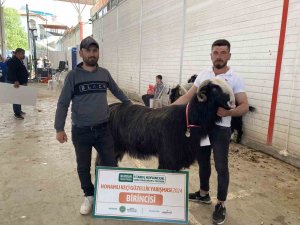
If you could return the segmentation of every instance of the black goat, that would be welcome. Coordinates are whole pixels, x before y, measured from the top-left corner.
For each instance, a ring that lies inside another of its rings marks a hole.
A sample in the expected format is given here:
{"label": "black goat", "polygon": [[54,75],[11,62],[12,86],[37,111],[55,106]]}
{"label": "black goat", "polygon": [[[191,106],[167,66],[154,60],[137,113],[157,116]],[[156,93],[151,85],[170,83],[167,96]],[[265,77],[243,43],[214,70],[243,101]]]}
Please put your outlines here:
{"label": "black goat", "polygon": [[[223,107],[230,110],[230,103],[234,102],[234,96],[232,91],[225,81],[218,79],[212,79],[204,82],[198,89],[197,93],[187,105],[175,105],[157,109],[153,109],[139,105],[126,105],[119,103],[110,105],[110,124],[115,146],[116,158],[120,161],[126,152],[133,157],[141,159],[147,159],[153,156],[158,157],[159,165],[159,169],[179,170],[183,168],[188,168],[196,159],[196,152],[199,151],[199,140],[207,135],[214,126],[216,121],[222,119],[216,115],[218,107]],[[97,155],[96,165],[100,165],[101,161]],[[197,125],[198,127],[192,128],[188,124]]]}

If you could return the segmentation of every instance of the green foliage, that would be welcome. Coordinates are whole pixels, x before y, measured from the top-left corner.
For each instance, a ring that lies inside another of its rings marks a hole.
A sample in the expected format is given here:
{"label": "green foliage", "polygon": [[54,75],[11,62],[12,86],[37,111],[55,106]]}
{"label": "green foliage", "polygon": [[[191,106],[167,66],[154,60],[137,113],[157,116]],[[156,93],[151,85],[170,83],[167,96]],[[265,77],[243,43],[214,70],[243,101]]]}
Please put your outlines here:
{"label": "green foliage", "polygon": [[16,10],[12,8],[4,8],[4,23],[6,38],[7,49],[9,49],[13,50],[17,48],[29,49],[28,48],[28,42],[27,35],[22,26],[20,16]]}

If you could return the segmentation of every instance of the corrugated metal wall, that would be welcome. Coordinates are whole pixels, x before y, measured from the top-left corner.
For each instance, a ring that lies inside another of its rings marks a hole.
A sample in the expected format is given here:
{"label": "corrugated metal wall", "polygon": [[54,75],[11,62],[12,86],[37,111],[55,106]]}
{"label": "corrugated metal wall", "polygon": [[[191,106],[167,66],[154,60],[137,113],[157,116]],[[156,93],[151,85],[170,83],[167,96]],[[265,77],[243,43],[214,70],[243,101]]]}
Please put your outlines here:
{"label": "corrugated metal wall", "polygon": [[156,1],[143,1],[142,32],[141,63],[141,92],[145,92],[149,83],[154,83],[155,79],[155,75],[160,74],[163,76],[163,82],[170,84],[179,82],[180,68],[181,38],[183,19],[182,21],[183,9],[183,1],[173,0],[166,0],[159,3],[158,5]]}
{"label": "corrugated metal wall", "polygon": [[110,72],[117,83],[118,81],[118,29],[118,21],[118,10],[115,9],[106,14],[106,15],[103,21],[102,52],[102,62],[105,68],[107,68]]}
{"label": "corrugated metal wall", "polygon": [[[220,38],[227,38],[232,44],[232,56],[229,64],[244,80],[250,104],[257,108],[257,113],[248,113],[244,118],[245,138],[265,145],[267,137],[276,61],[281,23],[283,0],[230,0],[226,1],[216,0],[167,0],[163,1],[127,0],[96,21],[94,23],[94,37],[101,42],[102,50],[102,65],[109,70],[122,88],[128,91],[140,94],[145,94],[148,83],[154,83],[155,75],[162,74],[165,82],[170,85],[185,82],[192,75],[211,65],[210,56],[210,49],[213,41]],[[287,153],[300,158],[300,150],[296,148],[300,145],[300,124],[297,113],[300,109],[300,79],[297,75],[299,70],[300,14],[300,2],[296,0],[290,0],[287,29],[275,124],[273,141],[273,145],[278,151],[287,149]]]}
{"label": "corrugated metal wall", "polygon": [[139,93],[139,88],[140,60],[140,28],[141,10],[142,2],[138,0],[132,0],[125,4],[121,4],[118,10],[118,46],[118,82],[120,86],[127,89],[134,93]]}
{"label": "corrugated metal wall", "polygon": [[103,46],[103,40],[102,42],[103,36],[103,18],[99,19],[93,22],[93,38],[99,43],[100,51],[101,49],[100,54],[100,58],[101,60],[97,63],[102,66],[103,64],[103,59],[102,61],[103,55],[103,50],[102,52]]}

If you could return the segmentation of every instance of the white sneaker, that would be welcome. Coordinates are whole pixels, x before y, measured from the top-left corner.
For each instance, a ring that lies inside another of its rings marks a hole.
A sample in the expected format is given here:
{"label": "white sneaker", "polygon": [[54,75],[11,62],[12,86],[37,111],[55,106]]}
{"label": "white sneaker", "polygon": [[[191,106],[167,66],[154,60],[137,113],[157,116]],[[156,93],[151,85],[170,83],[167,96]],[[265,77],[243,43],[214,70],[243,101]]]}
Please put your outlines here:
{"label": "white sneaker", "polygon": [[84,197],[84,200],[80,208],[80,212],[82,215],[86,215],[90,213],[92,209],[94,198],[93,196],[86,196],[88,197]]}

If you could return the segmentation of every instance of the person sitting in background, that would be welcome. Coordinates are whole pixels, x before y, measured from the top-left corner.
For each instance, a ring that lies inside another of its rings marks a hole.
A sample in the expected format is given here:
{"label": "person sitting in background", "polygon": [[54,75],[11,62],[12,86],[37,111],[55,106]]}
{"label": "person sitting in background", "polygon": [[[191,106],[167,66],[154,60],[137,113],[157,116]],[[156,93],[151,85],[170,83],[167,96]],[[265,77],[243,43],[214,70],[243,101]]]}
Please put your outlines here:
{"label": "person sitting in background", "polygon": [[157,75],[156,78],[156,84],[154,88],[154,93],[148,93],[142,96],[142,99],[145,105],[145,106],[149,107],[150,105],[150,99],[152,98],[157,99],[159,98],[161,93],[162,93],[164,86],[163,82],[162,81],[162,75]]}

